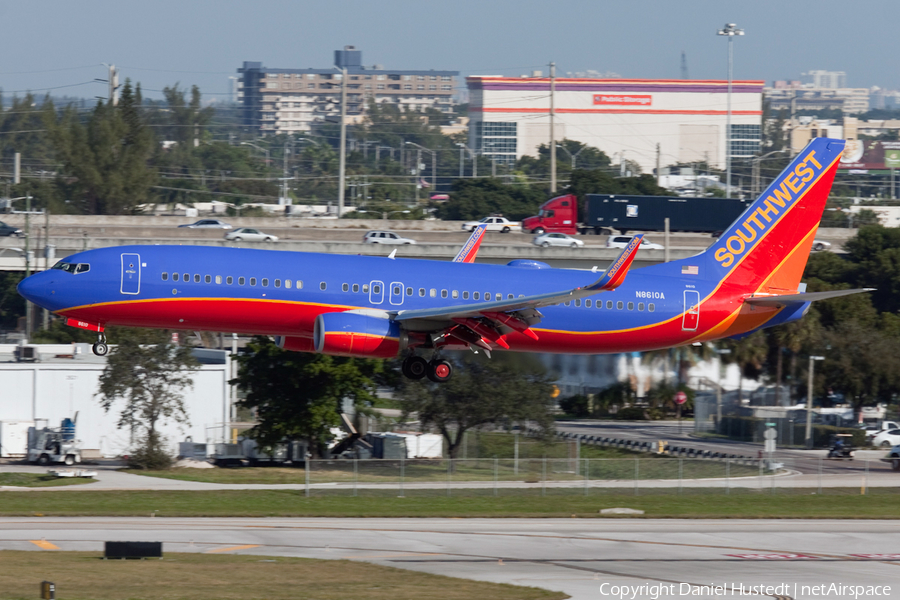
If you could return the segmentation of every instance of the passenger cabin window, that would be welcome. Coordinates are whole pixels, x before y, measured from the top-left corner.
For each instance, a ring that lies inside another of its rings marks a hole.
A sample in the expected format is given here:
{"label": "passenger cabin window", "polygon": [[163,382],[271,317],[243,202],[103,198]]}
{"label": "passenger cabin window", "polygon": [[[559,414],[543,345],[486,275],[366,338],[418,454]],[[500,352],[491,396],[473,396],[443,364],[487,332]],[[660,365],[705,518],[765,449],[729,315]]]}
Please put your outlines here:
{"label": "passenger cabin window", "polygon": [[462,293],[462,297],[465,301],[466,300],[469,298],[469,292],[467,291],[463,291]]}
{"label": "passenger cabin window", "polygon": [[381,286],[376,284],[372,286],[372,290],[375,295],[377,295],[381,293]]}
{"label": "passenger cabin window", "polygon": [[276,288],[280,288],[281,286],[281,281],[280,279],[276,279],[275,281],[274,279],[274,285]]}
{"label": "passenger cabin window", "polygon": [[642,303],[638,303],[638,311],[644,311],[644,307],[645,307],[644,303],[640,302]]}
{"label": "passenger cabin window", "polygon": [[212,280],[211,275],[205,275],[205,279],[204,277],[205,283],[211,283]]}
{"label": "passenger cabin window", "polygon": [[444,289],[445,290],[441,290],[441,297],[443,298],[447,298],[448,296],[448,290]]}
{"label": "passenger cabin window", "polygon": [[419,295],[420,297],[424,297],[426,293],[426,292],[425,288],[419,288]]}
{"label": "passenger cabin window", "polygon": [[184,273],[183,276],[183,281],[185,282],[189,282],[190,280],[190,274],[186,273]]}
{"label": "passenger cabin window", "polygon": [[245,277],[239,277],[238,282],[241,286],[245,285]]}
{"label": "passenger cabin window", "polygon": [[290,289],[292,288],[292,280],[284,280],[285,288]]}
{"label": "passenger cabin window", "polygon": [[222,276],[218,275],[216,275],[215,278],[215,283],[217,284],[221,284],[222,282]]}
{"label": "passenger cabin window", "polygon": [[302,289],[303,287],[303,281],[301,280],[297,280],[296,283],[296,289]]}
{"label": "passenger cabin window", "polygon": [[352,289],[352,290],[354,293],[358,293],[360,288],[359,284],[353,284]]}
{"label": "passenger cabin window", "polygon": [[369,284],[363,284],[362,287],[362,291],[364,294],[368,294],[369,292]]}
{"label": "passenger cabin window", "polygon": [[162,279],[163,281],[167,281],[168,279],[168,274],[167,272],[163,272],[162,275]]}
{"label": "passenger cabin window", "polygon": [[613,302],[610,300],[609,299],[606,303],[606,308],[608,309],[612,309],[613,307]]}
{"label": "passenger cabin window", "polygon": [[622,301],[618,301],[616,304],[617,311],[618,310],[622,310],[624,305]]}
{"label": "passenger cabin window", "polygon": [[429,292],[430,297],[435,298],[437,295],[437,290],[433,288],[431,289],[430,290],[430,294]]}
{"label": "passenger cabin window", "polygon": [[413,294],[413,288],[411,287],[407,287],[406,290],[406,296],[412,296]]}
{"label": "passenger cabin window", "polygon": [[195,274],[194,277],[194,282],[196,283],[200,283],[201,279],[201,277],[199,274]]}
{"label": "passenger cabin window", "polygon": [[453,290],[451,294],[451,296],[453,299],[457,299],[459,297],[459,293],[457,290]]}
{"label": "passenger cabin window", "polygon": [[574,304],[576,307],[580,307],[582,303],[581,300],[582,299],[575,299],[574,302]]}
{"label": "passenger cabin window", "polygon": [[632,302],[628,302],[627,307],[629,311],[635,310],[634,309],[634,303]]}
{"label": "passenger cabin window", "polygon": [[327,287],[327,286],[326,282],[322,281],[321,283],[320,281],[320,290],[325,291]]}
{"label": "passenger cabin window", "polygon": [[650,312],[654,312],[655,310],[655,304],[653,303],[649,303],[648,306],[648,311]]}
{"label": "passenger cabin window", "polygon": [[342,286],[342,291],[344,292],[348,292],[349,290],[349,284],[345,283],[343,283]]}
{"label": "passenger cabin window", "polygon": [[173,281],[179,281],[179,274],[177,273],[173,273],[172,276]]}
{"label": "passenger cabin window", "polygon": [[585,302],[585,307],[590,308],[592,307],[592,300],[588,299],[586,299]]}
{"label": "passenger cabin window", "polygon": [[269,282],[268,278],[263,278],[261,281],[261,285],[266,288],[269,284]]}
{"label": "passenger cabin window", "polygon": [[255,286],[257,282],[256,278],[251,277],[249,281],[250,286]]}
{"label": "passenger cabin window", "polygon": [[233,276],[227,276],[226,279],[226,284],[228,285],[232,285],[233,283]]}
{"label": "passenger cabin window", "polygon": [[473,293],[473,299],[475,300],[479,300],[480,298],[480,293],[476,291],[476,292]]}

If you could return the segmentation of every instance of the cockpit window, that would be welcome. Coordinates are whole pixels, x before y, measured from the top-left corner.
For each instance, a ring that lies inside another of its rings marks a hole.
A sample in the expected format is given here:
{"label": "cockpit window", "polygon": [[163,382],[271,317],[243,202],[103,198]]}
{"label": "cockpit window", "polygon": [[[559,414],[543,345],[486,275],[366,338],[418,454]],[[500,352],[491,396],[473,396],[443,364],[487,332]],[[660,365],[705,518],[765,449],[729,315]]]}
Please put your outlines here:
{"label": "cockpit window", "polygon": [[90,269],[90,263],[67,263],[63,261],[59,261],[51,268],[53,269],[62,270],[69,273],[78,274],[88,272]]}

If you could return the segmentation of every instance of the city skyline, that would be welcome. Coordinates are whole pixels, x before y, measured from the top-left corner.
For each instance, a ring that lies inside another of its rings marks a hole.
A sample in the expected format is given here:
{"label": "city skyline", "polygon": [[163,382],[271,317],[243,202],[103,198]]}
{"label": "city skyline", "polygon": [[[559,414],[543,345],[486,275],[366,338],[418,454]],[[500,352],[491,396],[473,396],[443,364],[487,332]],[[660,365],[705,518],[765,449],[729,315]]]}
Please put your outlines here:
{"label": "city skyline", "polygon": [[[264,0],[250,5],[232,0],[195,0],[189,3],[160,0],[150,4],[126,4],[103,0],[87,0],[73,4],[54,1],[0,5],[0,17],[9,26],[2,42],[4,63],[0,70],[0,87],[7,98],[28,91],[89,98],[106,95],[104,63],[117,65],[121,78],[141,83],[148,97],[160,97],[163,86],[197,84],[207,100],[229,98],[230,82],[244,61],[259,61],[273,68],[327,68],[333,62],[333,51],[351,44],[363,51],[365,63],[395,69],[459,70],[462,75],[529,75],[555,61],[558,74],[593,71],[618,73],[625,78],[680,78],[682,50],[686,53],[690,79],[726,79],[726,43],[715,31],[730,21],[747,32],[734,42],[734,79],[764,80],[795,79],[809,70],[845,71],[849,87],[900,89],[900,73],[886,67],[883,59],[896,53],[900,44],[889,28],[900,11],[896,4],[874,0],[851,14],[837,1],[782,3],[766,0],[750,4],[729,1],[689,0],[674,10],[654,1],[606,6],[566,0],[549,5],[531,0],[480,3],[464,0],[451,5],[392,0],[378,4],[348,0],[339,7],[317,0],[297,4],[286,0]],[[877,45],[857,43],[861,39],[877,39]]]}

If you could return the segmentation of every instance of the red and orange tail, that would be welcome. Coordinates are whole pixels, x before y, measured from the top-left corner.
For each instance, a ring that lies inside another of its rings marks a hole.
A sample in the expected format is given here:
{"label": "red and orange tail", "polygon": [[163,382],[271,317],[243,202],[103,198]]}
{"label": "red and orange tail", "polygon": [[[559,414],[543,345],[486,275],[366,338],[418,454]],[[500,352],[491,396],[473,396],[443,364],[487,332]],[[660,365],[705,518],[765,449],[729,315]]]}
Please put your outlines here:
{"label": "red and orange tail", "polygon": [[810,142],[768,188],[704,254],[706,261],[705,273],[708,277],[743,288],[749,293],[785,294],[797,291],[831,188],[845,142],[837,139],[817,138]]}

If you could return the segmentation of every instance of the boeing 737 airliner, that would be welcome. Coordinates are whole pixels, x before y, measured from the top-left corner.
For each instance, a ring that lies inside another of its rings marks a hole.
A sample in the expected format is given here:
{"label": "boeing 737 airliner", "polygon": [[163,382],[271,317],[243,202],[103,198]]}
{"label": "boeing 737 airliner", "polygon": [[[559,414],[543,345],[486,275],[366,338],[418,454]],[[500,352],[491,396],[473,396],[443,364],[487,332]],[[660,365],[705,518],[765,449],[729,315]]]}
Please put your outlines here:
{"label": "boeing 737 airliner", "polygon": [[477,232],[453,262],[336,255],[218,247],[164,246],[127,246],[91,250],[68,256],[50,270],[27,277],[17,288],[26,299],[66,318],[68,324],[98,332],[97,355],[107,353],[104,328],[110,325],[216,331],[272,335],[284,349],[347,356],[391,358],[403,355],[403,373],[409,377],[446,381],[452,369],[441,353],[450,349],[480,349],[489,355],[496,350],[585,354],[651,350],[730,337],[802,318],[812,301],[862,290],[802,294],[800,282],[844,145],[844,141],[822,138],[813,140],[747,211],[707,250],[691,258],[646,267],[627,274],[641,241],[638,235],[600,279],[586,271],[555,269],[536,261],[513,261],[506,266],[471,263],[484,232]]}

